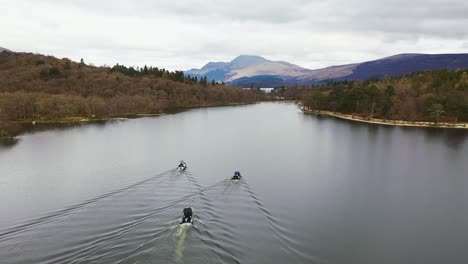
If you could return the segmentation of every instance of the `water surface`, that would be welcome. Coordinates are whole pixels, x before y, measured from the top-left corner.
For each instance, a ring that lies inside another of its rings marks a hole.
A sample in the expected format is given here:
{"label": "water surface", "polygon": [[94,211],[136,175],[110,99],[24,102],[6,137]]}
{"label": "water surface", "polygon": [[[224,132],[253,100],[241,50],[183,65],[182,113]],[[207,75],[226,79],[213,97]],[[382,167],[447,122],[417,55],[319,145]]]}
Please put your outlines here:
{"label": "water surface", "polygon": [[[196,109],[178,114],[45,131],[23,135],[16,144],[0,147],[0,263],[344,263],[466,263],[468,236],[468,153],[467,132],[458,130],[388,127],[302,114],[294,104],[262,103],[255,105]],[[190,227],[179,226],[182,208],[192,205],[196,222]],[[175,167],[181,158],[190,165],[186,173],[176,172]],[[245,176],[239,183],[228,179],[236,169]]]}

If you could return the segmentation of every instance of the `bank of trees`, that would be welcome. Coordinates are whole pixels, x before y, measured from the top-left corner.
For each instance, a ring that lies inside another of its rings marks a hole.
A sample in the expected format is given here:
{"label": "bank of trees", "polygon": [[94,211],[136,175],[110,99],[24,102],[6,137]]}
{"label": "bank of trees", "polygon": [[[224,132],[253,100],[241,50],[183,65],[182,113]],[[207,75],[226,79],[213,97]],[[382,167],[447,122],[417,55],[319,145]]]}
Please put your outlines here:
{"label": "bank of trees", "polygon": [[468,70],[442,70],[438,71],[416,73],[398,78],[385,78],[379,80],[334,82],[308,87],[290,87],[291,91],[302,100],[304,106],[316,110],[324,110],[357,115],[366,118],[373,118],[394,119],[412,121],[425,121],[468,122]]}
{"label": "bank of trees", "polygon": [[184,76],[182,71],[172,72],[154,67],[146,67],[140,68],[126,67],[118,64],[113,67],[96,67],[87,65],[82,61],[78,63],[65,59],[58,59],[53,57],[26,53],[20,53],[2,52],[0,56],[0,137],[17,133],[15,121],[28,120],[57,120],[72,117],[111,117],[138,114],[146,114],[157,113],[169,108],[191,107],[228,104],[235,103],[249,103],[262,99],[262,94],[257,92],[208,82],[205,77],[200,79],[194,77]]}

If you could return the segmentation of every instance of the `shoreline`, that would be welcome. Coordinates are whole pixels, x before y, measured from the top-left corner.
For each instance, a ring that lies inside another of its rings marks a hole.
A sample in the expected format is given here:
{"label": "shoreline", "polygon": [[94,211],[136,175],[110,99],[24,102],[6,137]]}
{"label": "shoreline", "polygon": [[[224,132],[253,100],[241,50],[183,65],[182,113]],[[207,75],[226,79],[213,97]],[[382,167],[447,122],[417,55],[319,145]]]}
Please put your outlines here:
{"label": "shoreline", "polygon": [[121,116],[111,117],[101,117],[97,118],[85,117],[68,117],[63,119],[51,120],[29,119],[25,120],[15,121],[16,124],[22,126],[17,135],[9,137],[0,137],[0,141],[7,141],[18,140],[19,136],[30,131],[30,130],[36,126],[72,125],[85,124],[89,124],[102,122],[115,121],[122,121],[146,117],[155,117],[170,114],[174,114],[194,109],[214,107],[235,106],[249,105],[259,103],[264,101],[254,101],[256,102],[244,103],[237,103],[215,104],[206,104],[197,106],[177,107],[170,108],[164,109],[164,112],[156,113],[148,113],[130,114]]}
{"label": "shoreline", "polygon": [[306,114],[312,114],[330,116],[341,119],[370,124],[375,124],[391,126],[412,127],[435,128],[440,128],[463,129],[468,129],[468,123],[454,123],[440,122],[436,125],[434,122],[422,121],[416,121],[410,122],[412,121],[398,120],[387,120],[375,118],[368,120],[364,118],[348,114],[344,114],[335,112],[327,111],[322,111],[305,109],[301,109],[302,112]]}
{"label": "shoreline", "polygon": [[197,106],[183,107],[167,108],[164,112],[156,113],[147,113],[129,114],[120,116],[110,117],[101,117],[97,118],[83,117],[68,117],[63,119],[51,120],[30,119],[18,121],[14,121],[18,124],[32,124],[33,121],[36,124],[63,124],[96,122],[115,121],[122,121],[130,119],[135,119],[145,117],[154,117],[177,113],[193,109],[213,107],[233,106],[253,104],[255,103],[231,103],[233,104],[209,105],[203,105]]}

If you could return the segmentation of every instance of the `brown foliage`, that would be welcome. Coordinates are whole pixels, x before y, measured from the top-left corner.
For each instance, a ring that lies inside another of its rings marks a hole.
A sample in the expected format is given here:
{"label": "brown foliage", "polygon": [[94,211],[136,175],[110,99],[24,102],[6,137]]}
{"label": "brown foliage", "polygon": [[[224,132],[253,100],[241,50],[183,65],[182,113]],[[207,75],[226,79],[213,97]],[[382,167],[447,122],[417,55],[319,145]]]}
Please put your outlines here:
{"label": "brown foliage", "polygon": [[[444,112],[443,121],[452,122],[468,122],[468,70],[440,70],[415,73],[406,76],[391,78],[386,77],[382,80],[352,81],[334,82],[306,87],[289,87],[281,93],[287,96],[293,94],[293,98],[302,100],[304,106],[317,110],[325,110],[349,114],[356,114],[366,118],[374,118],[395,119],[411,121],[430,121],[434,119],[429,113],[434,104],[441,105]],[[324,96],[318,96],[317,92],[321,93]]]}
{"label": "brown foliage", "polygon": [[12,133],[14,125],[11,121],[30,119],[44,119],[51,120],[77,116],[86,117],[93,115],[101,117],[111,117],[138,114],[146,114],[157,113],[168,108],[190,107],[216,105],[235,103],[248,103],[262,99],[262,94],[243,89],[221,85],[207,85],[191,80],[184,82],[176,82],[167,78],[149,75],[133,77],[114,71],[107,67],[96,67],[70,61],[69,59],[58,59],[54,57],[27,53],[2,52],[0,56],[0,132],[4,136]]}

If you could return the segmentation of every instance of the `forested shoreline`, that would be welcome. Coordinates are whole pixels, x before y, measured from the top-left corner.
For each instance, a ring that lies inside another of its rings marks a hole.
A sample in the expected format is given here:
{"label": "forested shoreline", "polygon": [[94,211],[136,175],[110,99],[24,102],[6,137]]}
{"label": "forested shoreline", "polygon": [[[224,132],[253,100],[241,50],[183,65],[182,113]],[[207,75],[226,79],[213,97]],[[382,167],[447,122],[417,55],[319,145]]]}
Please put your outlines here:
{"label": "forested shoreline", "polygon": [[148,114],[160,114],[169,109],[253,103],[262,100],[300,100],[305,108],[314,111],[327,111],[355,116],[366,121],[375,118],[386,120],[399,120],[411,122],[423,121],[452,123],[468,122],[468,70],[445,70],[415,73],[400,77],[354,81],[331,82],[312,86],[292,86],[275,88],[269,95],[258,89],[244,89],[228,86],[201,78],[187,76],[181,71],[171,71],[150,66],[140,68],[128,67],[118,64],[112,67],[87,65],[83,60],[79,62],[31,53],[18,53],[3,51],[0,55],[0,138],[14,136],[21,132],[21,127],[17,123],[37,121],[51,122],[89,120],[99,120]]}
{"label": "forested shoreline", "polygon": [[278,88],[273,91],[274,95],[288,99],[294,99],[301,100],[303,107],[310,110],[319,111],[327,111],[344,114],[350,114],[362,119],[369,120],[376,118],[387,120],[399,120],[411,122],[424,121],[429,121],[437,124],[441,122],[451,123],[468,122],[468,70],[440,70],[438,71],[420,72],[400,77],[366,80],[368,81],[350,81],[332,82],[311,86],[292,86],[284,88]]}
{"label": "forested shoreline", "polygon": [[0,55],[0,138],[14,136],[20,132],[19,122],[32,120],[41,121],[55,121],[85,118],[90,119],[108,118],[146,114],[155,114],[162,113],[167,109],[252,103],[263,99],[265,94],[258,90],[248,90],[208,81],[205,77],[200,79],[194,77],[186,76],[180,71],[173,72],[155,67],[145,66],[141,68],[127,67],[118,64],[113,67],[97,67],[87,64],[82,60],[78,63],[65,58],[59,59],[54,57],[28,53],[16,53],[4,51]]}

